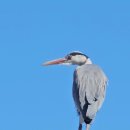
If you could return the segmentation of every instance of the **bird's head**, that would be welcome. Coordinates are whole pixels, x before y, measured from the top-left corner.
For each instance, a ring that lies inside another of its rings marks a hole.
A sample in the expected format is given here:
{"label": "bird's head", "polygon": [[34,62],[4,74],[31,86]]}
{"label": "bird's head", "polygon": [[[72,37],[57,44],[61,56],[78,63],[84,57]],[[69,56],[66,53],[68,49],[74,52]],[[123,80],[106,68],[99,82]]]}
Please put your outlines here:
{"label": "bird's head", "polygon": [[43,63],[45,64],[42,64],[46,66],[49,65],[64,64],[67,65],[79,65],[88,64],[92,64],[92,63],[89,57],[86,55],[78,51],[73,51],[75,52],[72,52],[68,54],[63,58],[61,58],[54,60]]}

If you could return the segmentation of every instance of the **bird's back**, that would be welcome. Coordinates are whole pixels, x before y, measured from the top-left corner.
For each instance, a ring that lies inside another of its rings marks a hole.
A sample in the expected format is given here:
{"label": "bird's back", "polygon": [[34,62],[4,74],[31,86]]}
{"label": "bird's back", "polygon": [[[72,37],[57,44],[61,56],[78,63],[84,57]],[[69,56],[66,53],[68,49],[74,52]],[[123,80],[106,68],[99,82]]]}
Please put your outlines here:
{"label": "bird's back", "polygon": [[80,116],[81,116],[82,122],[84,121],[88,124],[90,123],[95,116],[97,111],[98,111],[102,104],[104,100],[106,88],[107,78],[104,73],[97,65],[91,64],[86,64],[78,67],[77,68],[74,73],[73,90],[73,96],[77,110]]}

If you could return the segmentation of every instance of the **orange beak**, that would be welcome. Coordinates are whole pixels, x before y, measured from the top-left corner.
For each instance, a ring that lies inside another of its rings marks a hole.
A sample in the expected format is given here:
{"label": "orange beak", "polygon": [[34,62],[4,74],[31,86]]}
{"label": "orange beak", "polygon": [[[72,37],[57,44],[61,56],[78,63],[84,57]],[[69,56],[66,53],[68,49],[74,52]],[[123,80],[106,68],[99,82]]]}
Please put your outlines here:
{"label": "orange beak", "polygon": [[68,60],[64,58],[59,58],[61,59],[58,59],[50,61],[43,63],[44,66],[53,65],[66,63],[65,62]]}

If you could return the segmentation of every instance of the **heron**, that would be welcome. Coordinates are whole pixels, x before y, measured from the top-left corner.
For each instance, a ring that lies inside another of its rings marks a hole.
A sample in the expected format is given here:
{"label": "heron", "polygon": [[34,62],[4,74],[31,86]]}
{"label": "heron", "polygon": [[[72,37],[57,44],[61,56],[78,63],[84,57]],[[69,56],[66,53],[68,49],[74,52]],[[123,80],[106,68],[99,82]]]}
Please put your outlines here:
{"label": "heron", "polygon": [[44,63],[44,66],[62,64],[73,65],[77,65],[77,67],[74,72],[73,77],[73,82],[72,93],[73,97],[77,112],[79,116],[79,123],[78,130],[82,130],[82,124],[85,123],[86,125],[86,130],[90,130],[90,127],[92,123],[96,116],[96,114],[101,107],[104,101],[106,93],[106,88],[108,79],[107,77],[101,68],[97,65],[92,63],[91,59],[86,55],[79,51],[75,51],[66,55],[65,57],[54,60],[49,61]]}

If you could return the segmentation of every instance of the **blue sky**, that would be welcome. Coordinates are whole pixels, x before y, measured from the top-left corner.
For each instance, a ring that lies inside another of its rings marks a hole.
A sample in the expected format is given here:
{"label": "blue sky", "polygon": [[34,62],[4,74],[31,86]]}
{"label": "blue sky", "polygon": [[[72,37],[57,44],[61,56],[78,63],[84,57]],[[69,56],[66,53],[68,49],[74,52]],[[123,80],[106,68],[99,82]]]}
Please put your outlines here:
{"label": "blue sky", "polygon": [[130,113],[130,86],[129,88],[130,72],[130,26],[130,1],[112,0],[107,1],[99,0],[90,1],[86,0],[78,1],[80,0],[67,0],[63,1],[59,0],[51,0],[47,1],[41,0],[34,1],[24,0],[20,1],[12,0],[13,1],[6,0],[4,1],[0,1],[0,78],[0,130],[73,130],[77,130],[78,122],[78,118],[74,106],[72,95],[72,86],[73,72],[76,66],[59,66],[43,67],[41,66],[42,62],[61,57],[72,51],[77,50],[81,51],[89,56],[95,64],[97,64],[101,66],[109,78],[109,85],[107,89],[107,94],[106,99],[102,108],[98,113],[91,130],[130,129],[129,119]]}

